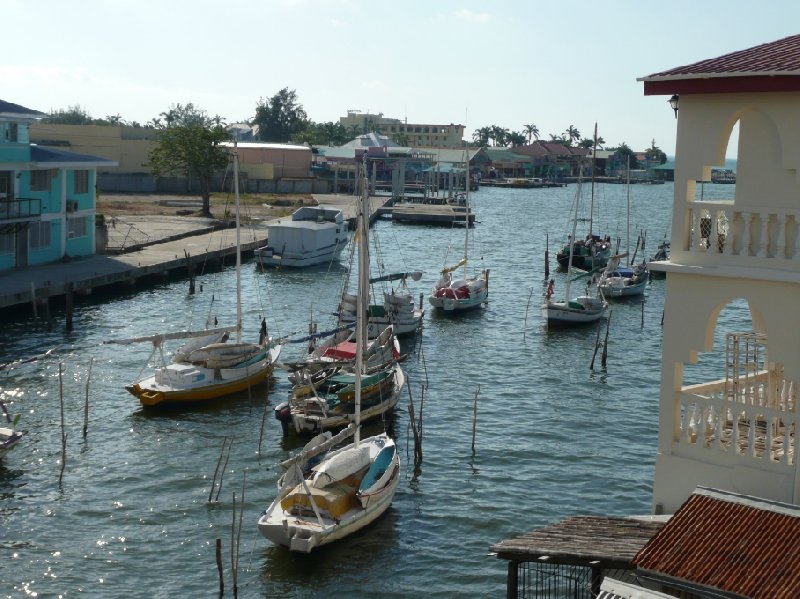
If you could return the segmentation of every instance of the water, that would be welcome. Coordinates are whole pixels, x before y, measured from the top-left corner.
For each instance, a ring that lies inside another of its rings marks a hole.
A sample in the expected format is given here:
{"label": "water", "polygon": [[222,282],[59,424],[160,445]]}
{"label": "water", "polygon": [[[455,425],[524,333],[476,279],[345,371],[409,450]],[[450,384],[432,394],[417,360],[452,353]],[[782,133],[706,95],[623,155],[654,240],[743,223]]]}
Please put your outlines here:
{"label": "water", "polygon": [[[277,466],[300,443],[283,439],[271,408],[285,399],[289,387],[284,372],[277,372],[272,388],[206,407],[180,411],[144,412],[123,387],[138,377],[152,353],[147,345],[101,345],[102,340],[198,326],[205,320],[211,298],[221,325],[232,321],[234,270],[202,275],[203,292],[188,297],[188,283],[180,278],[125,294],[86,299],[75,308],[75,331],[67,336],[61,314],[52,333],[22,310],[16,320],[4,322],[0,336],[0,362],[31,356],[60,345],[53,357],[1,374],[0,390],[12,413],[20,413],[24,440],[0,465],[0,597],[195,597],[216,595],[215,538],[222,538],[227,596],[232,596],[230,564],[232,492],[240,502],[246,472],[239,570],[239,597],[499,597],[505,593],[506,563],[487,554],[491,544],[575,514],[622,515],[649,513],[656,445],[664,280],[651,282],[643,306],[639,298],[613,304],[607,370],[589,368],[597,329],[546,332],[540,314],[546,233],[553,267],[556,247],[566,239],[575,186],[556,189],[512,190],[485,188],[471,195],[479,220],[471,253],[491,268],[489,308],[454,318],[426,313],[421,345],[403,344],[410,357],[404,364],[418,410],[421,383],[429,381],[424,401],[424,462],[417,478],[406,461],[392,509],[366,532],[307,556],[295,555],[264,540],[255,529],[258,515],[274,497]],[[303,333],[312,312],[323,327],[341,286],[342,269],[259,273],[252,262],[244,264],[245,325],[255,340],[261,312],[266,314],[272,335]],[[425,276],[412,287],[427,294],[451,246],[448,262],[455,263],[463,249],[464,231],[379,222],[375,226],[386,268],[422,269]],[[631,230],[647,229],[649,257],[669,228],[673,185],[632,186]],[[609,185],[597,190],[595,230],[625,239],[626,187]],[[225,437],[234,439],[218,503],[207,503],[215,466]],[[59,487],[60,453],[59,361],[63,362],[67,455],[63,484]],[[405,456],[408,434],[407,396],[395,413],[394,431]],[[87,374],[92,357],[89,439],[81,435]],[[479,386],[476,452],[471,451],[473,400]],[[283,359],[299,358],[303,346],[284,347]],[[267,413],[259,452],[259,437],[266,402]],[[556,273],[556,286],[563,289],[564,274]]]}

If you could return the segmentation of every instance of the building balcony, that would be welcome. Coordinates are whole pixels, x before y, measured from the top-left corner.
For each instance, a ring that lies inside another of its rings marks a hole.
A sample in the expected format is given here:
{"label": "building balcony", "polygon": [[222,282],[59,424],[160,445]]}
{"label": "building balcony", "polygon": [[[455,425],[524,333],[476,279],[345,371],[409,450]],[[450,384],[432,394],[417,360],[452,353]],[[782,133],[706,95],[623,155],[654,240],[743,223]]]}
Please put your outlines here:
{"label": "building balcony", "polygon": [[760,270],[762,274],[766,270],[791,271],[795,274],[800,270],[800,210],[749,206],[736,204],[732,201],[693,201],[686,204],[685,213],[688,226],[682,243],[672,243],[671,266],[666,271],[680,270],[681,266],[734,267],[752,267]]}
{"label": "building balcony", "polygon": [[20,222],[26,222],[40,217],[42,212],[42,204],[41,199],[27,198],[7,198],[0,197],[0,225],[10,224]]}

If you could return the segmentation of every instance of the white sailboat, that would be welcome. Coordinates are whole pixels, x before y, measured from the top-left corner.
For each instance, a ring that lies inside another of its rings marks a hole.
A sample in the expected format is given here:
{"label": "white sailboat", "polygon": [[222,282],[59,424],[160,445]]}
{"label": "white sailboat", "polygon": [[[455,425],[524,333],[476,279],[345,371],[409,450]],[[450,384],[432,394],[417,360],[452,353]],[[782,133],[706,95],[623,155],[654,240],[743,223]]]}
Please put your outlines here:
{"label": "white sailboat", "polygon": [[[646,264],[632,265],[629,258],[626,266],[621,266],[621,258],[627,258],[630,254],[630,157],[628,157],[627,194],[626,239],[626,251],[622,254],[611,256],[598,281],[598,288],[604,297],[629,297],[643,294],[649,279]],[[638,249],[640,235],[636,248]]]}
{"label": "white sailboat", "polygon": [[[266,333],[266,322],[262,321],[261,337],[258,343],[248,343],[241,340],[242,324],[240,226],[238,175],[238,154],[234,143],[233,162],[236,217],[236,325],[201,331],[181,332],[110,341],[105,343],[125,344],[148,341],[160,352],[161,364],[151,375],[125,388],[139,399],[142,406],[177,405],[219,398],[244,390],[265,380],[273,371],[281,350]],[[164,342],[171,339],[194,339],[178,351],[169,364],[163,353]],[[234,331],[236,335],[236,342],[228,342],[228,335]]]}
{"label": "white sailboat", "polygon": [[[293,551],[308,553],[313,549],[345,537],[369,525],[390,507],[400,477],[400,459],[394,440],[385,433],[361,439],[361,386],[363,355],[366,345],[366,311],[368,300],[369,261],[367,239],[369,224],[366,215],[367,178],[365,174],[362,183],[364,187],[358,211],[359,272],[357,320],[357,343],[354,392],[355,404],[352,424],[333,438],[327,433],[317,435],[304,448],[300,454],[281,463],[285,471],[278,482],[278,495],[258,519],[258,529],[266,538]],[[353,441],[340,448],[335,448],[351,436]]]}
{"label": "white sailboat", "polygon": [[[543,316],[548,327],[561,327],[588,324],[600,320],[604,315],[608,305],[602,294],[596,295],[584,294],[570,299],[571,283],[571,272],[573,249],[570,248],[564,299],[560,301],[551,300],[554,290],[554,280],[551,279],[547,289],[545,301],[541,308]],[[582,182],[578,180],[572,231],[572,239],[574,239],[578,217],[578,207],[580,199]]]}
{"label": "white sailboat", "polygon": [[[372,338],[376,337],[390,325],[397,337],[412,335],[421,329],[425,310],[416,306],[412,292],[407,286],[407,279],[418,281],[423,274],[418,271],[393,273],[371,278],[370,285],[383,282],[401,281],[398,287],[392,287],[390,291],[383,291],[383,304],[374,303],[369,306],[367,337]],[[340,321],[345,324],[355,322],[357,295],[345,292],[342,297],[339,314]]]}
{"label": "white sailboat", "polygon": [[[439,279],[433,288],[429,297],[429,302],[434,308],[447,312],[458,312],[478,308],[488,300],[489,286],[489,270],[485,269],[473,276],[469,276],[467,268],[468,259],[470,206],[469,199],[469,159],[465,152],[465,174],[467,183],[465,193],[465,237],[463,258],[455,265],[443,268]],[[463,278],[454,278],[453,273],[463,266]]]}

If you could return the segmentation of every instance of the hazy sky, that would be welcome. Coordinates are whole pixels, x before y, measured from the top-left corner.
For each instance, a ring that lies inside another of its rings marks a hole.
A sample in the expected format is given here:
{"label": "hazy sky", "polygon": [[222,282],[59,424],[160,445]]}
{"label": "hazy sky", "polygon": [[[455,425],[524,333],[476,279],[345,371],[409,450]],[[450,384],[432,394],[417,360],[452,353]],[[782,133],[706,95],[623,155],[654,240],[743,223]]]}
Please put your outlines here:
{"label": "hazy sky", "polygon": [[351,108],[420,123],[466,125],[468,138],[480,126],[498,125],[517,132],[534,123],[545,140],[572,125],[589,138],[595,125],[609,146],[625,142],[640,151],[653,141],[668,154],[674,154],[676,122],[664,96],[645,97],[638,77],[800,33],[800,0],[669,0],[661,2],[518,1],[420,0],[188,0],[2,0],[4,28],[0,78],[3,82],[1,99],[46,112],[78,105],[96,118],[119,114],[124,120],[146,122],[178,103],[191,103],[230,122],[253,118],[258,101],[285,87],[295,90],[309,117],[316,122],[336,121]]}

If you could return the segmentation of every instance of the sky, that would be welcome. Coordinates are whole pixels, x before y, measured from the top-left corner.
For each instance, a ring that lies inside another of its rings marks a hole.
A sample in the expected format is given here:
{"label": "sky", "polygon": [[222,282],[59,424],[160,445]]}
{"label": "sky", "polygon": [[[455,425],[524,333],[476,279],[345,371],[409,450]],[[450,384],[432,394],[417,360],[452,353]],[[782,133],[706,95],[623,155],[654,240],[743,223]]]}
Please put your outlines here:
{"label": "sky", "polygon": [[497,125],[516,132],[533,123],[544,141],[572,126],[589,139],[595,126],[609,147],[625,143],[637,151],[656,145],[669,155],[674,155],[676,121],[665,96],[644,96],[640,77],[800,33],[800,3],[796,0],[729,0],[670,0],[665,2],[522,0],[405,0],[401,1],[331,0],[83,0],[2,0],[4,26],[0,99],[45,112],[79,106],[96,119],[114,115],[144,124],[177,104],[191,104],[230,123],[253,119],[257,104],[285,87],[295,91],[309,118],[316,122],[336,121],[352,109],[423,124],[464,124],[467,140],[478,127]]}

